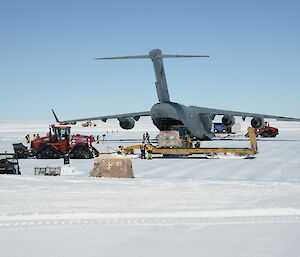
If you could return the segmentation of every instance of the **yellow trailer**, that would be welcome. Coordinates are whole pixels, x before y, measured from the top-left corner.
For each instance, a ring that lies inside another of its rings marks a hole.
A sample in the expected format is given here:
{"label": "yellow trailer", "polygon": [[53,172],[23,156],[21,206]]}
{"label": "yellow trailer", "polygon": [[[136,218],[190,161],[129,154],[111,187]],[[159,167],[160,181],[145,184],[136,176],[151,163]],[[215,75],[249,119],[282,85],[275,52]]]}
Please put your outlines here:
{"label": "yellow trailer", "polygon": [[[248,128],[249,137],[250,141],[250,147],[246,148],[165,148],[153,147],[153,154],[157,154],[170,155],[175,154],[182,155],[203,154],[217,154],[222,153],[226,155],[226,154],[230,153],[238,155],[253,156],[257,154],[258,152],[256,137],[252,128]],[[122,147],[121,145],[120,149],[125,153],[123,154],[133,154],[135,149],[140,149],[140,145],[132,145],[134,146]]]}

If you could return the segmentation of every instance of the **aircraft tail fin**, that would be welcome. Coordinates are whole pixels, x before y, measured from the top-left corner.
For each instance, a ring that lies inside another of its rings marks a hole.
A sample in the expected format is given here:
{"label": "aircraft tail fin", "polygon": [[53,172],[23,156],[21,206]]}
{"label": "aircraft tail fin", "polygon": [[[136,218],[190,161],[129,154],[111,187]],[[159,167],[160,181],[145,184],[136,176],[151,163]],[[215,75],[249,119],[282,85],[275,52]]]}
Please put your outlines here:
{"label": "aircraft tail fin", "polygon": [[160,49],[154,49],[149,52],[149,55],[128,56],[118,57],[94,58],[97,60],[104,60],[125,59],[146,59],[150,58],[152,60],[155,72],[156,80],[155,84],[159,101],[160,102],[170,102],[170,100],[167,83],[163,64],[163,58],[183,58],[204,57],[208,57],[210,56],[198,55],[163,55]]}

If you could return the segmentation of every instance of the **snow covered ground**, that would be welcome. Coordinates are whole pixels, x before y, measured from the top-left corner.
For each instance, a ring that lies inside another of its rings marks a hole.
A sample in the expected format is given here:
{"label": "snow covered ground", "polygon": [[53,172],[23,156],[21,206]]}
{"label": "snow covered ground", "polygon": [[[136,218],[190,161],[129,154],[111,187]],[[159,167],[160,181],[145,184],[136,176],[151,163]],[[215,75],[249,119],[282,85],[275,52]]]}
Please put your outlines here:
{"label": "snow covered ground", "polygon": [[[178,159],[167,159],[157,158],[151,161],[136,159],[132,160],[136,179],[120,179],[92,178],[88,176],[93,164],[93,160],[71,160],[71,165],[75,170],[75,174],[58,177],[49,177],[33,176],[35,166],[63,166],[63,160],[20,160],[22,176],[0,175],[0,257],[31,256],[229,256],[300,256],[300,123],[276,122],[270,124],[279,127],[280,135],[274,139],[259,139],[258,144],[260,152],[255,159],[206,159],[200,158]],[[118,142],[109,140],[128,139],[139,139],[146,130],[154,138],[158,132],[149,121],[141,119],[134,131],[121,131],[116,122],[99,123],[101,127],[85,128],[78,126],[72,128],[74,133],[101,135],[106,134],[107,141],[95,146],[101,151],[109,147],[116,149],[118,145],[135,144],[135,142]],[[12,151],[11,143],[23,141],[27,133],[37,133],[44,134],[48,127],[48,122],[15,122],[1,121],[0,126],[0,151]],[[248,146],[248,141],[240,135],[234,140],[226,140],[203,143],[203,146]],[[248,124],[243,123],[241,135],[245,133]]]}

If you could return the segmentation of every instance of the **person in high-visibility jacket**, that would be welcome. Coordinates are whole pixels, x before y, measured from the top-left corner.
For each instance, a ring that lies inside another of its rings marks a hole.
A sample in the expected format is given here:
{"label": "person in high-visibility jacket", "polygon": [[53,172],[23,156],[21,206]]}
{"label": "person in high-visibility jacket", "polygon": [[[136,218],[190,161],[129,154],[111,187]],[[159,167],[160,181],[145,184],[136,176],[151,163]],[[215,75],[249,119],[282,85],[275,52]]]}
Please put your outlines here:
{"label": "person in high-visibility jacket", "polygon": [[96,144],[99,144],[100,142],[100,137],[101,136],[97,135],[96,140]]}
{"label": "person in high-visibility jacket", "polygon": [[152,160],[153,151],[153,147],[151,144],[147,147],[148,159],[148,160]]}
{"label": "person in high-visibility jacket", "polygon": [[28,133],[25,137],[27,145],[28,144],[30,143],[30,135]]}

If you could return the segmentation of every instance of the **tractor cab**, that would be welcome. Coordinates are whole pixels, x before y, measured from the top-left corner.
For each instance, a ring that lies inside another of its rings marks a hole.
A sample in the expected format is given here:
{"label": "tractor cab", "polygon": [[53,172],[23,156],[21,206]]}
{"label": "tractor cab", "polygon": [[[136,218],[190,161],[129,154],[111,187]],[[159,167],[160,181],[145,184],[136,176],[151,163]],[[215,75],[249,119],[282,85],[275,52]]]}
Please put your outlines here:
{"label": "tractor cab", "polygon": [[65,141],[65,140],[69,141],[71,136],[71,127],[67,126],[57,126],[54,125],[50,126],[50,132],[49,130],[50,137],[52,142],[58,142]]}

